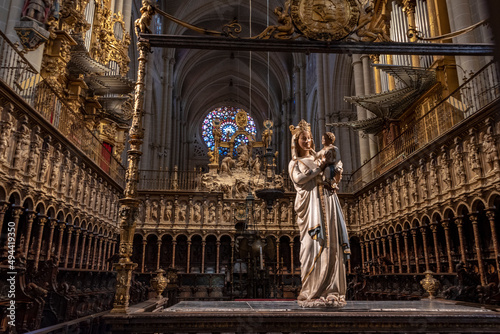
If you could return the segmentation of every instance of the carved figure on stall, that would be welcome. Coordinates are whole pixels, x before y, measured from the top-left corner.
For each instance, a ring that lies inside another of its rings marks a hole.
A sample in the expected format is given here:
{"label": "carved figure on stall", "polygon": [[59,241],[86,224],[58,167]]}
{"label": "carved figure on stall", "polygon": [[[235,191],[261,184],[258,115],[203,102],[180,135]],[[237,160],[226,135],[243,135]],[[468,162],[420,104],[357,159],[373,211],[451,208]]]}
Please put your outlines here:
{"label": "carved figure on stall", "polygon": [[168,201],[166,205],[165,214],[165,221],[170,222],[172,221],[172,208],[173,210],[172,202],[170,201]]}
{"label": "carved figure on stall", "polygon": [[429,166],[429,176],[430,182],[431,196],[434,195],[438,194],[440,189],[439,185],[439,181],[437,175],[437,164],[436,159],[434,155],[431,155],[431,158]]}
{"label": "carved figure on stall", "polygon": [[458,181],[458,185],[464,184],[466,181],[466,174],[463,162],[462,149],[458,138],[455,138],[455,147],[452,151],[453,165],[455,173],[456,179]]}
{"label": "carved figure on stall", "polygon": [[154,222],[158,221],[158,215],[159,205],[157,201],[153,201],[152,204],[151,213],[151,217]]}
{"label": "carved figure on stall", "polygon": [[474,135],[472,134],[467,146],[468,152],[468,162],[472,171],[473,175],[473,178],[479,177],[481,174],[481,168],[478,151],[476,140]]}
{"label": "carved figure on stall", "polygon": [[256,205],[254,211],[254,221],[255,223],[259,223],[260,222],[262,217],[261,216],[261,207],[258,205]]}
{"label": "carved figure on stall", "polygon": [[18,140],[15,151],[14,156],[14,168],[24,170],[24,165],[29,156],[30,136],[30,130],[27,125],[28,121],[25,117],[22,121],[18,131],[16,135],[17,135]]}
{"label": "carved figure on stall", "polygon": [[441,164],[440,162],[441,170],[441,178],[443,182],[444,186],[444,190],[447,190],[451,188],[451,180],[449,168],[449,164],[447,155],[446,151],[443,150],[443,152],[441,156]]}
{"label": "carved figure on stall", "polygon": [[216,222],[216,207],[214,203],[212,201],[209,206],[209,223],[213,223],[212,224]]}
{"label": "carved figure on stall", "polygon": [[411,164],[410,169],[410,170],[407,176],[408,182],[408,186],[410,197],[410,201],[411,199],[412,203],[416,203],[418,200],[418,193],[416,185],[416,172],[415,168]]}
{"label": "carved figure on stall", "polygon": [[145,215],[146,213],[145,220],[147,221],[151,220],[151,210],[152,204],[150,200],[149,196],[146,196],[145,203],[144,201],[145,209]]}
{"label": "carved figure on stall", "polygon": [[230,222],[231,214],[231,209],[229,204],[228,203],[224,203],[223,212],[223,218],[225,222]]}
{"label": "carved figure on stall", "polygon": [[226,174],[230,176],[232,176],[232,174],[231,169],[235,167],[236,165],[236,164],[235,160],[230,157],[226,157],[222,160],[221,165],[221,170],[220,175],[222,175]]}
{"label": "carved figure on stall", "polygon": [[193,209],[193,219],[195,223],[201,223],[201,217],[202,219],[201,212],[201,206],[199,202],[196,202]]}
{"label": "carved figure on stall", "polygon": [[498,154],[495,142],[495,140],[491,132],[491,128],[489,128],[487,132],[485,134],[483,138],[483,145],[482,147],[485,154],[486,162],[489,168],[488,173],[499,169]]}
{"label": "carved figure on stall", "polygon": [[180,204],[179,211],[179,221],[181,222],[185,222],[186,220],[186,216],[187,206],[185,202],[183,202]]}
{"label": "carved figure on stall", "polygon": [[401,204],[402,206],[406,206],[406,207],[410,205],[409,196],[408,194],[409,190],[409,186],[407,186],[406,178],[405,174],[406,175],[404,170],[401,171],[400,183],[399,185],[401,190],[402,190],[403,201]]}
{"label": "carved figure on stall", "polygon": [[386,189],[387,199],[386,197],[387,203],[387,213],[391,213],[393,209],[393,201],[391,187],[391,182],[389,178],[387,179],[386,180]]}
{"label": "carved figure on stall", "polygon": [[280,218],[281,222],[287,222],[288,220],[288,205],[286,203],[282,203],[280,207]]}
{"label": "carved figure on stall", "polygon": [[399,210],[400,206],[400,195],[398,187],[398,179],[397,175],[394,175],[392,185],[392,189],[394,196],[394,207],[395,211]]}
{"label": "carved figure on stall", "polygon": [[418,181],[420,189],[422,196],[422,200],[426,200],[428,196],[427,182],[425,168],[425,163],[421,158],[420,163],[420,165],[418,171]]}
{"label": "carved figure on stall", "polygon": [[0,162],[6,161],[7,155],[7,149],[10,145],[10,140],[11,136],[10,135],[12,131],[12,119],[11,112],[12,106],[6,107],[0,107]]}
{"label": "carved figure on stall", "polygon": [[27,171],[32,177],[36,175],[39,159],[40,161],[40,150],[42,146],[43,142],[43,140],[40,134],[41,131],[39,126],[35,126],[33,130],[33,137],[31,142],[31,146],[29,158],[28,160]]}
{"label": "carved figure on stall", "polygon": [[251,174],[254,175],[259,175],[261,171],[261,167],[262,165],[261,160],[259,155],[257,154],[253,160],[250,156],[250,165],[252,172]]}

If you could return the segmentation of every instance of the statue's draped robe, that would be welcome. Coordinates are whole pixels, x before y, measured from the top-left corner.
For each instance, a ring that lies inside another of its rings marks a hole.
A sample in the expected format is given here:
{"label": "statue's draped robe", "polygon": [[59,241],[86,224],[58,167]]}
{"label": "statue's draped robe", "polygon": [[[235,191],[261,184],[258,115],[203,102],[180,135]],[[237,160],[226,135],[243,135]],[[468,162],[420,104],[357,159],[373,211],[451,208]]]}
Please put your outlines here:
{"label": "statue's draped robe", "polygon": [[[321,171],[315,162],[313,157],[305,157],[290,161],[289,172],[297,193],[294,207],[297,214],[297,222],[300,232],[301,243],[300,254],[302,287],[299,297],[299,303],[307,303],[322,297],[336,300],[345,298],[346,288],[346,278],[344,252],[340,242],[340,235],[342,235],[342,223],[345,230],[345,225],[339,206],[337,195],[317,185],[317,178]],[[322,218],[320,191],[323,191],[325,213]]]}

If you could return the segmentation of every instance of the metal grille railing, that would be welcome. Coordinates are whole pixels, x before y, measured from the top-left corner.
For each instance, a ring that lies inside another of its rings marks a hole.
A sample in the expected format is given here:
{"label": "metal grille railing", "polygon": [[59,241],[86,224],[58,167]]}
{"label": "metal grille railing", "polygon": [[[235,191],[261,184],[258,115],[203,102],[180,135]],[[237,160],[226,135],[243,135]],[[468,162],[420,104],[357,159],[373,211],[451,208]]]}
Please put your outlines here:
{"label": "metal grille railing", "polygon": [[378,177],[392,167],[440,136],[446,133],[459,124],[500,97],[500,80],[495,62],[490,62],[447,97],[437,104],[426,113],[415,121],[391,143],[352,174],[352,191],[355,192],[359,190],[365,185]]}
{"label": "metal grille railing", "polygon": [[81,150],[107,174],[123,187],[125,171],[123,165],[110,154],[102,143],[85,125],[83,115],[69,105],[59,96],[57,92],[38,72],[10,41],[2,31],[0,31],[0,79],[4,82],[28,104],[48,121],[52,126],[58,130],[70,141]]}

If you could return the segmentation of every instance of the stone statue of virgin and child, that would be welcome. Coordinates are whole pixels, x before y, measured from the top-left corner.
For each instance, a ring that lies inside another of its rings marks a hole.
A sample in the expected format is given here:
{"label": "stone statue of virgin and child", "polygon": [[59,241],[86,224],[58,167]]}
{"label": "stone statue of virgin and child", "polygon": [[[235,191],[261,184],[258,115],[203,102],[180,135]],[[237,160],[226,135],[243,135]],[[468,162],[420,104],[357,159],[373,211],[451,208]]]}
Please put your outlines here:
{"label": "stone statue of virgin and child", "polygon": [[289,174],[297,193],[294,206],[301,239],[300,255],[302,287],[298,299],[298,304],[303,307],[342,307],[346,305],[345,295],[347,286],[345,264],[350,254],[350,250],[345,221],[337,195],[336,190],[341,177],[342,169],[342,161],[336,161],[336,147],[332,145],[336,137],[331,133],[325,133],[322,138],[323,148],[320,152],[315,152],[310,126],[306,121],[302,120],[297,127],[291,125],[292,139],[291,147],[292,159],[289,164]]}

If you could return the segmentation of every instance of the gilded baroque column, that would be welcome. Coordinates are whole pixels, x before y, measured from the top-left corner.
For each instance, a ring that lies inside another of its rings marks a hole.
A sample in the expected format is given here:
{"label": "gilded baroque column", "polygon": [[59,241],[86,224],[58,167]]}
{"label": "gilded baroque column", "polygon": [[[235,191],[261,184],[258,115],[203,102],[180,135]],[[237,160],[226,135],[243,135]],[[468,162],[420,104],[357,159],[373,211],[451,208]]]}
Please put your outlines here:
{"label": "gilded baroque column", "polygon": [[147,243],[147,239],[143,239],[142,257],[141,266],[141,273],[144,273],[145,267],[145,256]]}
{"label": "gilded baroque column", "polygon": [[131,261],[133,245],[133,239],[137,222],[138,210],[140,202],[137,198],[137,187],[139,179],[139,165],[144,134],[142,122],[144,101],[146,67],[150,50],[150,45],[148,41],[141,38],[141,33],[147,33],[153,16],[155,12],[153,4],[149,1],[143,1],[143,6],[140,11],[142,14],[140,19],[138,19],[136,29],[138,40],[137,48],[139,53],[137,79],[135,86],[134,99],[134,110],[129,135],[128,165],[125,179],[126,183],[124,193],[124,197],[120,201],[121,206],[120,211],[120,233],[119,262],[113,265],[117,272],[115,299],[111,313],[127,313],[129,304],[132,271],[138,266]]}
{"label": "gilded baroque column", "polygon": [[82,229],[80,227],[76,226],[74,228],[75,232],[75,236],[73,258],[72,268],[74,269],[76,268],[76,264],[78,251],[79,240]]}
{"label": "gilded baroque column", "polygon": [[472,224],[474,235],[475,247],[477,262],[478,260],[479,273],[481,281],[481,285],[485,286],[486,285],[487,285],[486,275],[484,265],[483,257],[482,257],[480,237],[478,226],[478,213],[473,213],[469,215],[469,219],[470,219]]}
{"label": "gilded baroque column", "polygon": [[438,222],[432,222],[430,226],[433,236],[434,249],[436,264],[436,273],[440,273],[441,271],[441,261],[439,251],[439,246],[437,236]]}
{"label": "gilded baroque column", "polygon": [[492,243],[494,248],[495,258],[496,259],[495,264],[499,281],[500,283],[500,260],[498,239],[497,237],[495,223],[495,213],[494,209],[490,209],[486,211],[486,214],[489,220],[492,238]]}
{"label": "gilded baroque column", "polygon": [[44,226],[47,221],[47,216],[43,215],[39,215],[38,218],[39,231],[38,235],[37,246],[35,255],[35,259],[34,266],[35,272],[37,271],[39,262],[41,248],[43,237]]}
{"label": "gilded baroque column", "polygon": [[157,261],[156,270],[160,269],[160,265],[161,249],[162,242],[163,241],[159,240],[157,242]]}
{"label": "gilded baroque column", "polygon": [[68,233],[66,249],[65,254],[64,264],[64,268],[67,268],[68,263],[70,246],[71,244],[72,234],[74,230],[73,226],[69,225],[67,229],[67,233]]}
{"label": "gilded baroque column", "polygon": [[465,265],[467,262],[466,257],[465,242],[465,238],[463,232],[463,225],[462,227],[463,220],[461,215],[460,217],[456,217],[454,220],[458,228],[460,244],[461,260]]}
{"label": "gilded baroque column", "polygon": [[409,273],[411,272],[410,263],[409,253],[408,240],[408,231],[403,231],[402,234],[404,239],[404,243],[406,262],[406,272]]}
{"label": "gilded baroque column", "polygon": [[401,252],[400,245],[400,233],[396,233],[395,235],[396,245],[397,254],[398,262],[398,271],[399,273],[403,273],[402,266]]}
{"label": "gilded baroque column", "polygon": [[24,248],[23,252],[25,255],[26,259],[28,259],[28,254],[31,238],[32,225],[37,213],[34,211],[28,211],[27,213],[26,211],[27,228]]}
{"label": "gilded baroque column", "polygon": [[216,243],[216,271],[217,275],[219,273],[220,259],[220,247],[221,243],[222,242],[218,241]]}
{"label": "gilded baroque column", "polygon": [[[416,21],[415,17],[416,7],[416,1],[414,0],[405,0],[403,9],[407,16],[408,20],[408,29],[413,30],[411,29],[416,29]],[[420,59],[419,55],[413,55],[411,56],[412,66],[415,67],[420,67]],[[410,42],[417,42],[416,34],[412,34],[414,35],[410,38]]]}
{"label": "gilded baroque column", "polygon": [[429,262],[429,258],[427,246],[427,236],[426,231],[427,233],[427,228],[424,226],[423,225],[420,229],[421,235],[422,233],[423,240],[424,256],[426,271],[429,271],[430,269]]}

